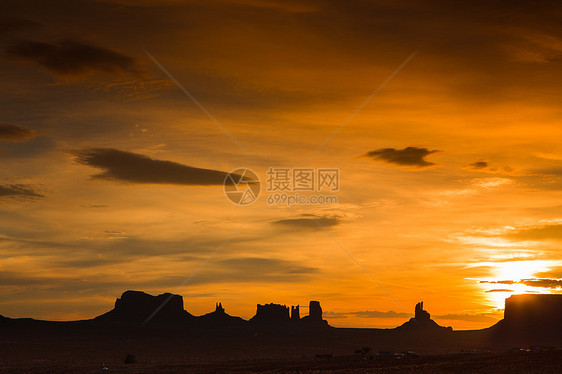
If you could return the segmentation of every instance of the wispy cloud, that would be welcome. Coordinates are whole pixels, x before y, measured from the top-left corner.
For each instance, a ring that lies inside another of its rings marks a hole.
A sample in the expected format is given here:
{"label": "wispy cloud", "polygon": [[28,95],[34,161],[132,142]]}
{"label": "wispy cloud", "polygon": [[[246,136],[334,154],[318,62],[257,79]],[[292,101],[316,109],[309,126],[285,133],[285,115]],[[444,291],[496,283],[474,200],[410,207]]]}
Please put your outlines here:
{"label": "wispy cloud", "polygon": [[137,63],[134,59],[120,52],[97,46],[92,43],[68,39],[60,41],[56,43],[48,43],[26,40],[17,42],[9,46],[5,49],[6,53],[12,58],[32,63],[52,73],[59,75],[79,75],[93,72],[116,73],[125,72],[129,73],[138,71]]}
{"label": "wispy cloud", "polygon": [[292,229],[311,230],[319,230],[318,225],[314,222],[316,221],[320,222],[321,225],[325,227],[336,226],[342,222],[342,217],[337,215],[324,215],[306,214],[302,214],[296,218],[290,218],[273,221],[273,224],[284,227]]}
{"label": "wispy cloud", "polygon": [[28,141],[36,136],[35,130],[30,129],[17,125],[2,123],[0,123],[0,141],[17,142]]}
{"label": "wispy cloud", "polygon": [[505,236],[511,239],[524,240],[562,240],[562,224],[550,224],[546,225],[527,227],[520,228],[513,232],[508,232]]}
{"label": "wispy cloud", "polygon": [[[488,281],[480,281],[480,283],[499,284],[511,285],[516,284],[522,284],[526,286],[544,288],[549,289],[553,289],[562,288],[562,279],[546,278],[528,278],[530,279],[510,280]],[[506,289],[494,289],[485,292],[508,292],[512,290]]]}
{"label": "wispy cloud", "polygon": [[0,185],[0,198],[4,197],[17,198],[33,199],[45,197],[45,196],[37,192],[34,187],[30,185],[20,184],[10,184],[6,185]]}

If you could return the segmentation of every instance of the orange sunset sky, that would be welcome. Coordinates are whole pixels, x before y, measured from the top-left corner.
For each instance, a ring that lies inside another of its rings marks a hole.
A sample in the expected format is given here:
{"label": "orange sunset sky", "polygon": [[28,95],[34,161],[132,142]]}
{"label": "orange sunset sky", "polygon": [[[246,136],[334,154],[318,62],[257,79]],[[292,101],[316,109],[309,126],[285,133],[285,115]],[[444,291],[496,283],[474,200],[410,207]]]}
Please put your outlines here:
{"label": "orange sunset sky", "polygon": [[[112,308],[115,298],[128,288],[152,293],[174,292],[183,295],[186,310],[197,316],[211,311],[219,300],[229,314],[252,318],[257,302],[307,306],[309,300],[319,300],[331,326],[393,327],[406,321],[420,300],[438,323],[458,329],[485,328],[502,318],[504,299],[514,293],[560,293],[562,289],[562,92],[562,6],[557,1],[436,1],[116,0],[50,1],[2,0],[0,10],[0,315],[58,320],[91,318]],[[332,204],[267,204],[268,168],[339,168],[339,191],[329,192],[339,200]],[[238,206],[227,200],[221,183],[228,171],[248,167],[261,177],[261,195],[252,205]]]}

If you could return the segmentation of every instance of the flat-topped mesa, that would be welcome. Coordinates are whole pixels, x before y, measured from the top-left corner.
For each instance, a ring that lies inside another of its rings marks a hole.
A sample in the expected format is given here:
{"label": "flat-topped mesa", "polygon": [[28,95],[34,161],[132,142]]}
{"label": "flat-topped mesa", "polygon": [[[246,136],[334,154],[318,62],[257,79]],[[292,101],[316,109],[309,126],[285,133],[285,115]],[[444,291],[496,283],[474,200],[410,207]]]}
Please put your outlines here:
{"label": "flat-topped mesa", "polygon": [[288,323],[290,321],[289,308],[285,305],[271,303],[266,305],[257,304],[257,308],[256,315],[250,319],[250,322],[261,324],[273,325],[284,324]]}
{"label": "flat-topped mesa", "polygon": [[309,315],[300,318],[300,306],[292,306],[291,309],[284,305],[270,303],[264,305],[258,304],[256,315],[250,319],[250,322],[256,325],[265,326],[284,326],[288,327],[291,326],[295,328],[308,327],[328,326],[327,321],[322,319],[322,309],[318,301],[310,301],[309,308]]}
{"label": "flat-topped mesa", "polygon": [[522,294],[511,296],[505,300],[504,323],[512,329],[529,329],[527,330],[539,329],[543,330],[558,329],[562,327],[562,295],[556,294]]}
{"label": "flat-topped mesa", "polygon": [[98,320],[113,322],[130,323],[143,323],[150,318],[148,322],[157,323],[181,323],[192,317],[184,308],[183,300],[182,296],[166,293],[157,296],[153,296],[143,292],[130,290],[123,293],[120,298],[116,299],[114,309],[96,318]]}
{"label": "flat-topped mesa", "polygon": [[504,319],[498,322],[493,328],[496,338],[501,340],[510,342],[510,344],[527,345],[562,345],[562,337],[560,333],[562,330],[562,295],[558,294],[520,294],[511,296],[505,300]]}

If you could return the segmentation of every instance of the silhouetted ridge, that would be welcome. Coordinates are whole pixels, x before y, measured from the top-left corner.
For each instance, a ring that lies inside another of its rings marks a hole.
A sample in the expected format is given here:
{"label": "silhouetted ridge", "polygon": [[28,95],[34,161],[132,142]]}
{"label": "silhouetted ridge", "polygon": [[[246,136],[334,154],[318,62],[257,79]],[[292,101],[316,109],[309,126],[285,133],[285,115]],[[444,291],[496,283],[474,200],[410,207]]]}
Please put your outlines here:
{"label": "silhouetted ridge", "polygon": [[153,296],[143,292],[137,291],[126,291],[116,300],[114,309],[102,315],[95,318],[95,320],[119,323],[134,324],[144,323],[157,309],[159,311],[148,321],[152,323],[178,324],[183,323],[194,317],[184,309],[182,296],[165,293],[157,296]]}
{"label": "silhouetted ridge", "polygon": [[213,312],[200,316],[194,316],[184,310],[183,299],[180,295],[175,295],[168,293],[154,296],[138,291],[126,291],[116,300],[114,309],[93,319],[92,322],[116,325],[142,325],[146,322],[151,325],[185,326],[191,329],[223,330],[228,329],[239,329],[244,327],[261,328],[283,328],[288,327],[296,329],[304,328],[308,329],[323,326],[328,326],[327,321],[322,319],[322,309],[318,301],[310,301],[309,315],[301,319],[299,306],[290,309],[286,306],[272,303],[263,305],[258,304],[256,315],[248,321],[238,317],[228,315],[221,303],[217,303]]}

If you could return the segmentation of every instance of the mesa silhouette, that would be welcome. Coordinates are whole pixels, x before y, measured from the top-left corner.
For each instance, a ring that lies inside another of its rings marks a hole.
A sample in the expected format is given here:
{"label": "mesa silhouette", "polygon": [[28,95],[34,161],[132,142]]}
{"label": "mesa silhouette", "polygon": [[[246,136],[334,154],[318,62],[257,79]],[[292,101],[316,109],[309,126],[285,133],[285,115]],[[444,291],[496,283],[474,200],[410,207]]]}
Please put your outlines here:
{"label": "mesa silhouette", "polygon": [[166,293],[156,296],[139,291],[126,291],[116,301],[113,309],[101,315],[89,320],[63,322],[43,321],[26,318],[9,318],[0,316],[0,327],[15,327],[58,326],[94,328],[128,328],[145,329],[149,331],[170,329],[187,332],[194,331],[200,333],[211,332],[226,333],[237,336],[251,335],[259,331],[280,334],[290,334],[301,333],[306,336],[319,337],[333,336],[338,331],[348,333],[355,331],[371,335],[375,338],[394,339],[397,345],[406,344],[415,340],[424,344],[436,344],[447,345],[458,341],[492,345],[511,344],[545,344],[562,345],[562,295],[548,294],[536,294],[514,295],[506,299],[504,319],[491,327],[479,330],[454,331],[451,327],[439,326],[425,309],[422,301],[415,306],[415,314],[410,320],[393,329],[366,329],[334,328],[323,317],[322,308],[319,301],[310,301],[308,308],[308,315],[301,317],[300,306],[289,306],[272,303],[257,305],[256,314],[248,320],[228,314],[221,303],[217,303],[214,311],[200,316],[195,316],[185,310],[182,296]]}
{"label": "mesa silhouette", "polygon": [[169,326],[214,329],[224,329],[249,327],[268,328],[320,328],[329,327],[327,321],[322,318],[322,309],[318,301],[310,301],[309,308],[310,314],[301,319],[299,306],[293,306],[290,314],[288,306],[273,303],[262,305],[258,304],[256,315],[249,320],[227,314],[221,303],[217,303],[215,311],[201,316],[195,316],[185,310],[182,296],[168,293],[154,296],[138,291],[126,291],[116,300],[114,309],[89,321],[97,324],[114,325]]}

